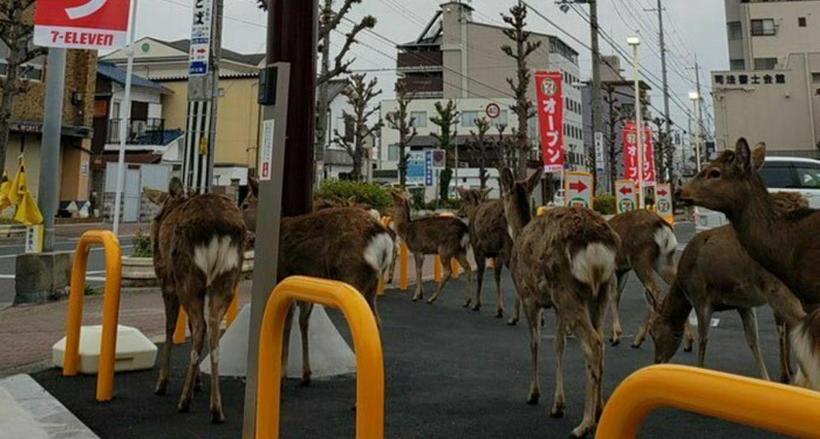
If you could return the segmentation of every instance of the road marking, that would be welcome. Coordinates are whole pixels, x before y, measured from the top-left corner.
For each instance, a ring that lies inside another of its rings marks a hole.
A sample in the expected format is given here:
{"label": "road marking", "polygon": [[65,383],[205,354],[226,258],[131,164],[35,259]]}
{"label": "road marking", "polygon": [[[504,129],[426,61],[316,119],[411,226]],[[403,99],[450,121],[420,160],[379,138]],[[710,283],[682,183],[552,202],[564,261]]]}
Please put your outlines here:
{"label": "road marking", "polygon": [[[15,254],[11,254],[13,255],[0,255],[0,259],[6,259],[15,258],[19,255]],[[94,247],[89,250],[92,251],[101,251],[104,249],[101,247]],[[135,247],[132,245],[124,245],[119,247],[122,249],[126,249]],[[68,252],[71,250],[63,250],[59,252]]]}

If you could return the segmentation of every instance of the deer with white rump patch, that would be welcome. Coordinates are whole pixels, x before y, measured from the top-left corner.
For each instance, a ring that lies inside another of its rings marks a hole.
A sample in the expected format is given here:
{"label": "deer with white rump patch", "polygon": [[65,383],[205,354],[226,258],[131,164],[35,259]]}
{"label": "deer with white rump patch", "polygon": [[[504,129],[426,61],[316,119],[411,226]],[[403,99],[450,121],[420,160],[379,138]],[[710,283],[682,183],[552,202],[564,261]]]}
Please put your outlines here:
{"label": "deer with white rump patch", "polygon": [[[243,243],[246,231],[241,212],[235,203],[223,196],[211,194],[187,195],[178,178],[172,178],[167,193],[146,189],[147,197],[161,208],[153,223],[151,232],[155,270],[162,290],[166,316],[166,339],[161,352],[160,369],[155,391],[158,396],[167,393],[171,349],[180,306],[188,313],[192,339],[190,361],[178,406],[180,413],[189,411],[195,387],[199,387],[199,365],[202,358],[206,330],[209,342],[211,367],[211,385],[210,408],[212,423],[222,423],[225,419],[222,407],[219,383],[219,347],[220,325],[233,298],[243,262]],[[206,299],[209,307],[207,324],[204,311]]]}
{"label": "deer with white rump patch", "polygon": [[392,193],[394,204],[393,224],[397,233],[405,243],[415,259],[416,275],[416,291],[411,301],[423,299],[422,272],[425,255],[440,255],[445,272],[444,276],[435,293],[427,302],[431,304],[437,300],[452,274],[451,261],[455,258],[464,269],[467,275],[468,290],[466,295],[469,300],[469,289],[471,269],[466,256],[470,239],[468,226],[459,219],[454,217],[434,216],[412,219],[410,214],[411,208],[408,194]]}
{"label": "deer with white rump patch", "polygon": [[603,407],[602,383],[604,358],[603,323],[606,307],[615,286],[616,256],[620,245],[618,236],[600,215],[589,209],[574,207],[562,207],[551,209],[544,215],[533,219],[529,202],[531,194],[541,176],[540,169],[525,181],[515,181],[511,171],[505,168],[502,173],[505,212],[514,242],[511,258],[511,269],[516,289],[529,323],[531,359],[530,389],[527,403],[537,405],[540,394],[538,363],[538,353],[541,337],[541,310],[546,307],[554,307],[558,319],[555,339],[556,361],[556,383],[554,403],[550,415],[554,417],[563,417],[565,405],[563,382],[563,354],[566,338],[570,332],[576,335],[581,343],[586,359],[587,385],[585,407],[582,421],[572,432],[573,437],[581,437],[593,431]]}
{"label": "deer with white rump patch", "polygon": [[737,234],[738,240],[749,256],[785,284],[803,304],[803,309],[790,315],[778,309],[781,304],[774,298],[768,296],[769,303],[786,321],[789,326],[793,351],[800,367],[796,381],[820,391],[820,307],[820,238],[820,211],[812,209],[800,209],[787,215],[778,215],[774,198],[768,191],[757,171],[764,163],[766,147],[760,143],[752,153],[745,139],[739,139],[735,151],[727,150],[702,170],[682,191],[682,199],[691,201],[698,205],[725,213]]}

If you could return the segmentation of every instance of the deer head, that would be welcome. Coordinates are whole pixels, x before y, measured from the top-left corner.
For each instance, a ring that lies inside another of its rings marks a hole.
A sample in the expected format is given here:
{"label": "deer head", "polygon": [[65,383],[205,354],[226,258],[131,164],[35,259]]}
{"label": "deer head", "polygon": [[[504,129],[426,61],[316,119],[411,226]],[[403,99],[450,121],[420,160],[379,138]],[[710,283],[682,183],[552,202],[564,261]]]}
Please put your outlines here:
{"label": "deer head", "polygon": [[726,150],[715,160],[709,164],[691,181],[683,188],[681,199],[710,209],[726,213],[748,201],[748,197],[755,188],[766,188],[757,172],[764,162],[766,149],[765,144],[759,143],[752,152],[746,140],[742,138],[738,141],[734,151]]}
{"label": "deer head", "polygon": [[657,364],[668,363],[678,350],[684,335],[684,331],[675,329],[669,321],[661,318],[657,312],[650,324],[650,334],[653,339],[655,350],[655,354],[654,362]]}
{"label": "deer head", "polygon": [[501,174],[501,180],[503,191],[503,202],[508,224],[508,230],[513,240],[518,234],[531,219],[530,204],[530,197],[541,178],[544,170],[540,168],[526,180],[516,181],[511,169],[505,167]]}
{"label": "deer head", "polygon": [[457,213],[458,217],[464,217],[471,218],[477,207],[487,200],[487,196],[491,191],[491,189],[472,189],[456,188],[462,200],[462,204]]}
{"label": "deer head", "polygon": [[166,192],[156,189],[144,188],[143,192],[152,203],[160,207],[160,209],[157,220],[169,211],[174,207],[182,202],[190,196],[186,193],[181,182],[177,177],[173,177],[169,183],[168,191]]}

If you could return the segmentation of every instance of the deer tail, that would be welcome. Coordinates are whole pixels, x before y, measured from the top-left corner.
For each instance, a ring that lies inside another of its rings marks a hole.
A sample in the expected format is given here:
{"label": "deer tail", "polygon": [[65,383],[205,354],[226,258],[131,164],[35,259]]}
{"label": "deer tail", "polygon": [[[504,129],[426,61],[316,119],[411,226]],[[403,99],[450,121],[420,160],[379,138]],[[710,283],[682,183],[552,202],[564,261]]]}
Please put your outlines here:
{"label": "deer tail", "polygon": [[567,247],[567,255],[570,262],[570,270],[573,277],[579,281],[591,287],[594,295],[597,295],[600,286],[610,280],[615,270],[616,260],[616,251],[609,245],[599,242],[592,242],[583,246],[573,254]]}
{"label": "deer tail", "polygon": [[820,307],[813,312],[809,314],[800,322],[791,329],[790,334],[791,343],[799,368],[795,378],[795,384],[815,390],[820,390]]}

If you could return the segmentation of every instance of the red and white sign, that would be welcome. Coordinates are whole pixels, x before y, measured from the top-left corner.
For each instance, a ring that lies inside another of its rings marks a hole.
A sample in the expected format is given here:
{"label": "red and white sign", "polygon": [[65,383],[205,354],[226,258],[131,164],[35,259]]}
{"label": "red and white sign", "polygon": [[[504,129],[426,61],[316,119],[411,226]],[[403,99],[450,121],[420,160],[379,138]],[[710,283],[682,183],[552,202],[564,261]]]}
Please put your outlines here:
{"label": "red and white sign", "polygon": [[580,207],[593,208],[593,198],[594,188],[593,177],[591,173],[579,172],[568,172],[566,175],[566,205],[572,207]]}
{"label": "red and white sign", "polygon": [[668,183],[660,183],[655,186],[655,203],[656,213],[670,223],[674,223],[674,215],[671,185]]}
{"label": "red and white sign", "polygon": [[63,48],[104,50],[115,49],[125,46],[129,19],[130,0],[37,0],[34,21],[34,44],[43,47],[59,47]]}
{"label": "red and white sign", "polygon": [[[634,122],[629,122],[625,125],[624,132],[624,160],[625,178],[634,181],[638,181],[638,158],[637,133]],[[653,134],[651,128],[643,127],[642,142],[643,140],[643,158],[642,165],[643,169],[642,176],[644,186],[654,186],[656,179],[655,170],[654,149]]]}
{"label": "red and white sign", "polygon": [[272,179],[273,151],[275,140],[275,120],[264,120],[262,127],[262,145],[259,152],[259,165],[258,169],[260,181],[268,181]]}
{"label": "red and white sign", "polygon": [[618,214],[628,212],[636,209],[637,205],[637,190],[635,186],[635,182],[632,180],[616,180],[615,184],[616,198],[616,208]]}
{"label": "red and white sign", "polygon": [[499,117],[501,113],[501,109],[498,103],[490,103],[485,107],[485,112],[488,117],[492,119],[495,119]]}
{"label": "red and white sign", "polygon": [[541,144],[544,168],[545,172],[554,172],[563,170],[565,160],[565,149],[563,128],[564,124],[563,107],[562,73],[558,71],[535,71],[535,81],[539,122],[539,135]]}

